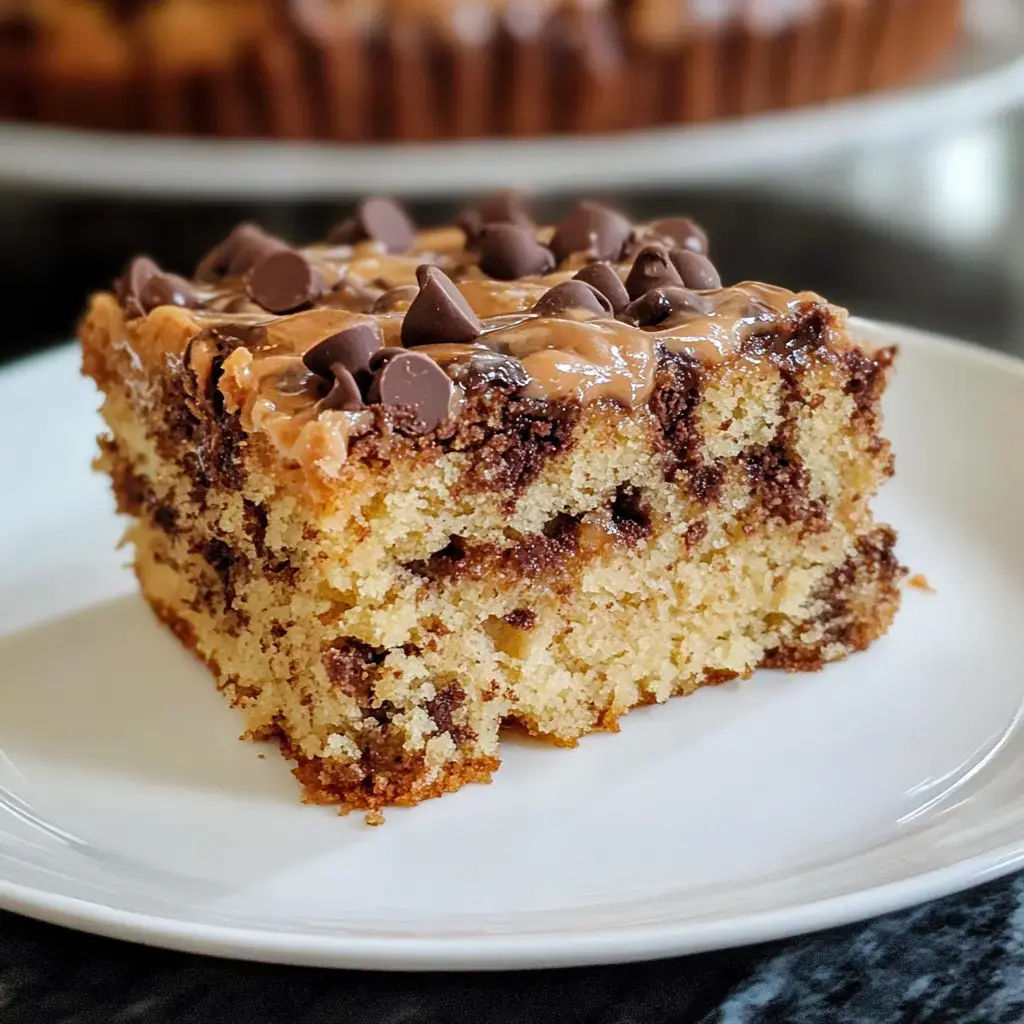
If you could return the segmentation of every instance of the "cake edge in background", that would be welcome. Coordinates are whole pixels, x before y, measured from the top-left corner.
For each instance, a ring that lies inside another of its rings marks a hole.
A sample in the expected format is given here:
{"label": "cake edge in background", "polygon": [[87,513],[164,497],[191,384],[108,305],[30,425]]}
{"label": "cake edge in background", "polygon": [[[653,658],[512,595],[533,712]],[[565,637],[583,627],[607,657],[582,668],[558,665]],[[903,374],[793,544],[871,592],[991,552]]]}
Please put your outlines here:
{"label": "cake edge in background", "polygon": [[323,0],[154,0],[131,3],[28,2],[0,15],[0,119],[160,134],[253,138],[403,141],[607,132],[722,119],[826,102],[911,81],[936,65],[959,37],[963,0],[764,0],[740,5],[719,0],[631,0],[625,3],[482,2],[462,5],[394,0],[345,8]]}

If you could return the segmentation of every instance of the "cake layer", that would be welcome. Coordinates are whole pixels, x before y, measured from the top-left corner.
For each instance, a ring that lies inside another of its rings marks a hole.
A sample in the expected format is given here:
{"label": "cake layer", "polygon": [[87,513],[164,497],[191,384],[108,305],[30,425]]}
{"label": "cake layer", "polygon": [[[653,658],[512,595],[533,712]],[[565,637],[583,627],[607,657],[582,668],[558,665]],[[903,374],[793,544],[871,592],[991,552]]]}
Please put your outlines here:
{"label": "cake layer", "polygon": [[894,533],[871,518],[870,499],[893,468],[878,409],[893,353],[865,350],[846,334],[844,313],[817,296],[748,283],[721,289],[700,228],[682,218],[634,227],[611,211],[584,203],[552,230],[526,228],[522,209],[506,196],[504,227],[481,227],[488,204],[467,214],[463,230],[413,235],[395,206],[366,204],[335,232],[336,244],[296,251],[247,227],[209,255],[195,280],[183,281],[137,258],[113,295],[96,296],[82,328],[85,368],[101,385],[108,434],[98,464],[111,475],[144,594],[163,621],[209,665],[226,696],[245,714],[247,736],[278,738],[311,800],[369,809],[421,800],[488,777],[498,765],[501,729],[514,725],[562,746],[615,724],[628,710],[768,667],[807,671],[864,648],[887,629],[900,599]]}
{"label": "cake layer", "polygon": [[767,0],[689,4],[663,0],[579,4],[555,0],[511,5],[484,0],[473,5],[392,0],[369,4],[244,0],[85,3],[78,0],[31,0],[9,13],[0,10],[0,118],[182,134],[352,140],[427,139],[603,131],[723,118],[831,100],[904,81],[933,66],[957,38],[962,0]]}

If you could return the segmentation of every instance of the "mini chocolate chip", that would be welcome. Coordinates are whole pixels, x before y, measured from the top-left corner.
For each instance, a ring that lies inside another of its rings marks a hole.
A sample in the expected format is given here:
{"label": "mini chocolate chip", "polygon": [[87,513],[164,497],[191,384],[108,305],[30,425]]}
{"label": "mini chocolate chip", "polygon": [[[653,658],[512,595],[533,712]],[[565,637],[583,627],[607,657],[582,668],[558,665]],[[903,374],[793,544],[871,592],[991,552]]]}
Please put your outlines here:
{"label": "mini chocolate chip", "polygon": [[223,242],[213,248],[200,262],[195,272],[196,279],[203,283],[215,283],[225,276],[239,276],[246,273],[273,252],[288,247],[284,241],[263,231],[259,226],[251,223],[244,223],[237,226]]}
{"label": "mini chocolate chip", "polygon": [[331,231],[328,237],[329,243],[350,245],[363,240],[372,240],[381,243],[388,253],[406,253],[413,247],[415,240],[415,226],[401,206],[392,199],[384,197],[371,197],[360,202],[354,216],[345,220]]}
{"label": "mini chocolate chip", "polygon": [[515,190],[504,190],[486,197],[474,207],[464,211],[457,219],[457,224],[466,234],[466,248],[476,248],[485,227],[492,224],[510,224],[529,229],[535,226],[521,194]]}
{"label": "mini chocolate chip", "polygon": [[341,363],[336,363],[332,366],[334,382],[330,392],[316,404],[316,411],[321,412],[326,410],[359,411],[365,407],[359,388],[353,375]]}
{"label": "mini chocolate chip", "polygon": [[602,294],[609,302],[615,313],[624,308],[630,301],[627,290],[613,267],[605,262],[598,262],[588,265],[573,276],[575,280],[583,281]]}
{"label": "mini chocolate chip", "polygon": [[676,247],[670,253],[670,259],[681,277],[682,283],[686,288],[697,290],[711,290],[721,288],[721,278],[713,263],[703,254],[687,249]]}
{"label": "mini chocolate chip", "polygon": [[380,296],[374,304],[371,311],[375,313],[382,313],[400,311],[405,311],[418,294],[419,290],[416,285],[400,285],[390,289]]}
{"label": "mini chocolate chip", "polygon": [[355,324],[325,338],[316,344],[302,356],[306,368],[330,380],[335,373],[334,366],[341,365],[351,374],[370,373],[370,358],[383,346],[383,336],[377,323],[368,322]]}
{"label": "mini chocolate chip", "polygon": [[605,296],[594,287],[581,280],[569,280],[557,284],[542,295],[534,305],[532,312],[540,316],[555,316],[571,310],[579,310],[589,313],[593,316],[611,316],[613,312],[611,304]]}
{"label": "mini chocolate chip", "polygon": [[271,253],[254,268],[248,283],[248,293],[253,300],[271,313],[282,314],[300,309],[318,300],[323,294],[324,284],[320,273],[305,256],[291,248]]}
{"label": "mini chocolate chip", "polygon": [[488,195],[478,202],[476,208],[480,215],[484,224],[506,223],[524,226],[533,224],[524,195],[516,189],[505,189]]}
{"label": "mini chocolate chip", "polygon": [[452,281],[436,266],[422,264],[416,271],[420,291],[409,307],[402,324],[401,339],[406,347],[442,343],[467,343],[472,341],[483,331],[481,322]]}
{"label": "mini chocolate chip", "polygon": [[143,312],[140,300],[140,293],[147,282],[155,275],[161,273],[159,266],[149,257],[139,255],[132,258],[126,266],[121,276],[115,283],[115,293],[119,304],[130,316],[140,316]]}
{"label": "mini chocolate chip", "polygon": [[527,276],[546,274],[554,268],[555,262],[553,255],[547,247],[538,242],[531,230],[509,224],[493,224],[485,227],[481,238],[480,269],[489,276],[501,280],[512,280]]}
{"label": "mini chocolate chip", "polygon": [[678,247],[702,254],[706,254],[708,250],[708,240],[706,232],[691,219],[684,217],[674,217],[659,220],[647,225],[644,234],[650,237],[657,237]]}
{"label": "mini chocolate chip", "polygon": [[574,253],[584,253],[596,260],[618,260],[632,231],[632,227],[627,219],[617,212],[596,203],[584,201],[578,204],[557,226],[550,245],[559,263]]}
{"label": "mini chocolate chip", "polygon": [[677,312],[690,311],[700,314],[706,314],[709,310],[709,306],[702,296],[679,286],[667,286],[649,290],[634,301],[622,311],[619,318],[632,323],[639,327],[653,327],[661,323]]}
{"label": "mini chocolate chip", "polygon": [[227,272],[228,276],[240,276],[250,272],[259,264],[273,254],[282,251],[290,251],[290,246],[282,240],[255,227],[243,233],[229,263]]}
{"label": "mini chocolate chip", "polygon": [[638,251],[625,282],[625,286],[630,298],[635,300],[653,288],[682,284],[681,278],[664,247],[657,245],[649,245]]}
{"label": "mini chocolate chip", "polygon": [[143,311],[147,313],[161,306],[176,306],[186,308],[196,308],[199,304],[198,297],[187,280],[177,275],[168,273],[158,273],[151,276],[142,287],[138,299]]}
{"label": "mini chocolate chip", "polygon": [[472,209],[461,212],[456,220],[456,224],[463,232],[465,237],[464,244],[466,250],[471,251],[477,249],[485,226],[481,216],[478,211]]}
{"label": "mini chocolate chip", "polygon": [[416,433],[428,433],[447,418],[454,384],[436,362],[423,354],[412,352],[402,352],[389,360],[378,373],[370,389],[369,400],[389,407],[413,409],[418,421]]}
{"label": "mini chocolate chip", "polygon": [[407,351],[405,348],[396,346],[388,346],[378,350],[370,357],[369,366],[372,373],[378,370],[394,357]]}

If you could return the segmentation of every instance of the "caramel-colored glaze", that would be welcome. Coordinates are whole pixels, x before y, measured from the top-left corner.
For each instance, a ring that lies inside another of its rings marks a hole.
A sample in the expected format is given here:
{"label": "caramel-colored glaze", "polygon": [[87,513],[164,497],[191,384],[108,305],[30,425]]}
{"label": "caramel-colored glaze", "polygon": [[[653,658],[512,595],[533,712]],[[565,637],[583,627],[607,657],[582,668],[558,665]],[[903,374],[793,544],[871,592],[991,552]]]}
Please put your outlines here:
{"label": "caramel-colored glaze", "polygon": [[[661,324],[648,328],[582,310],[567,310],[555,316],[538,317],[530,313],[539,298],[553,286],[569,279],[587,260],[581,255],[571,257],[552,273],[509,281],[492,280],[479,270],[477,253],[466,250],[462,229],[447,228],[420,233],[410,253],[387,253],[378,242],[366,241],[349,246],[314,245],[302,251],[320,270],[328,292],[316,307],[277,317],[261,310],[247,298],[245,278],[222,281],[218,287],[195,285],[200,309],[186,310],[161,307],[146,319],[155,328],[162,315],[192,322],[198,335],[235,334],[243,342],[225,359],[220,385],[229,409],[240,414],[244,428],[267,433],[286,458],[339,468],[349,435],[367,428],[371,415],[318,410],[327,385],[305,369],[300,357],[318,342],[357,323],[376,323],[385,346],[401,347],[405,309],[366,313],[389,288],[416,283],[416,268],[424,263],[436,264],[449,274],[481,322],[482,332],[473,344],[420,345],[415,350],[434,359],[452,375],[479,355],[495,352],[519,361],[525,374],[524,396],[541,400],[612,401],[628,409],[643,405],[652,395],[659,351],[688,354],[705,363],[715,363],[740,351],[753,332],[770,331],[812,305],[826,308],[824,300],[810,292],[797,293],[753,281],[699,294],[702,308],[677,311]],[[191,358],[199,379],[206,379],[215,351],[207,344],[192,344]],[[331,419],[337,443],[328,444],[311,426]],[[465,394],[456,385],[450,415],[457,415]],[[629,272],[628,256],[614,268],[623,281]],[[536,228],[537,239],[550,239],[550,228]]]}
{"label": "caramel-colored glaze", "polygon": [[537,301],[558,279],[524,279],[508,282],[479,277],[458,282],[459,289],[475,313],[484,320],[503,315],[529,311]]}
{"label": "caramel-colored glaze", "polygon": [[703,294],[713,308],[706,314],[688,313],[656,332],[655,336],[671,351],[678,353],[686,352],[705,362],[718,362],[731,353],[738,351],[750,335],[810,304],[826,305],[820,296],[810,292],[793,293],[785,289],[757,282],[744,282],[733,287]]}
{"label": "caramel-colored glaze", "polygon": [[584,321],[540,316],[501,333],[508,354],[520,359],[530,379],[524,390],[526,396],[549,399],[574,399],[584,404],[599,399],[611,399],[628,408],[632,408],[645,402],[653,389],[655,364],[655,345],[651,335],[618,321],[604,319]]}
{"label": "caramel-colored glaze", "polygon": [[[676,353],[688,353],[705,362],[716,362],[737,351],[751,334],[811,303],[824,303],[820,297],[753,282],[702,294],[709,307],[707,312],[681,311],[657,329],[644,329],[607,317],[577,319],[570,310],[564,316],[535,318],[527,311],[548,288],[571,275],[560,273],[508,283],[479,278],[461,282],[460,289],[482,321],[484,330],[477,345],[429,345],[416,348],[443,365],[468,359],[481,349],[495,349],[520,360],[530,380],[523,391],[529,398],[574,399],[583,403],[606,398],[631,408],[644,403],[652,391],[657,342]],[[265,327],[267,337],[260,347],[269,353],[258,358],[277,360],[281,351],[300,355],[324,338],[358,322],[377,322],[387,346],[400,347],[403,312],[365,314],[332,307],[312,309],[281,317],[251,314],[215,315],[201,311],[195,315],[200,322]]]}
{"label": "caramel-colored glaze", "polygon": [[220,387],[228,411],[238,413],[243,427],[247,432],[260,432],[267,436],[284,459],[299,464],[310,479],[336,477],[346,461],[350,435],[367,425],[368,413],[333,410],[318,411],[317,403],[324,390],[316,375],[307,370],[299,356],[294,354],[264,354],[256,356],[245,346],[235,349],[224,361]]}

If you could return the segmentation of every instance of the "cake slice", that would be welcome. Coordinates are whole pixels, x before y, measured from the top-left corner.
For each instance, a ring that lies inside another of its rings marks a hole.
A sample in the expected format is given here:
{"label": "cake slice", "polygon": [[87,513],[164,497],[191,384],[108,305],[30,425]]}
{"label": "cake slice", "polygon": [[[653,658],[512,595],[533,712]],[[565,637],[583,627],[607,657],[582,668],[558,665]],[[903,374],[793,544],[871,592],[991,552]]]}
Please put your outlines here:
{"label": "cake slice", "polygon": [[458,227],[418,232],[390,200],[369,199],[321,245],[297,249],[249,224],[238,227],[186,281],[136,256],[112,293],[94,295],[81,327],[84,368],[100,387],[107,426],[97,465],[111,477],[143,593],[159,618],[208,665],[225,697],[244,715],[246,737],[278,739],[309,800],[368,810],[423,800],[489,777],[498,768],[501,727],[512,724],[563,747],[596,730],[614,730],[625,712],[768,667],[810,671],[865,648],[887,630],[898,605],[900,577],[892,529],[873,520],[869,502],[894,467],[878,409],[893,352],[868,348],[847,334],[845,313],[816,295],[749,282],[723,288],[699,227],[682,217],[635,225],[607,207],[581,202],[554,229],[535,226],[515,196],[501,194],[466,212]]}

